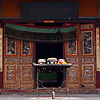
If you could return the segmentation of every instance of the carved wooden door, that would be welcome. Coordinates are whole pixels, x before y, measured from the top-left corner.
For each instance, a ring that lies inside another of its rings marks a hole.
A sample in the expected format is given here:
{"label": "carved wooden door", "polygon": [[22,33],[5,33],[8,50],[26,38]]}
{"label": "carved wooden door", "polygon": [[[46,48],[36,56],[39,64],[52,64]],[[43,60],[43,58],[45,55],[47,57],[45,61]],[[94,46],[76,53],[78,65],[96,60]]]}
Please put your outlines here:
{"label": "carved wooden door", "polygon": [[34,76],[32,64],[33,58],[33,43],[29,41],[20,40],[13,38],[9,37],[5,37],[5,47],[4,51],[5,49],[4,56],[5,54],[4,59],[4,88],[20,89],[33,88],[34,86]]}
{"label": "carved wooden door", "polygon": [[95,81],[96,77],[95,72],[96,74],[95,69],[95,29],[94,24],[78,24],[76,28],[77,38],[76,40],[71,40],[64,43],[65,47],[65,58],[67,62],[72,63],[72,62],[74,63],[72,67],[67,70],[67,76],[65,77],[68,77],[67,84],[68,82],[67,86],[74,89],[77,88],[95,88]]}

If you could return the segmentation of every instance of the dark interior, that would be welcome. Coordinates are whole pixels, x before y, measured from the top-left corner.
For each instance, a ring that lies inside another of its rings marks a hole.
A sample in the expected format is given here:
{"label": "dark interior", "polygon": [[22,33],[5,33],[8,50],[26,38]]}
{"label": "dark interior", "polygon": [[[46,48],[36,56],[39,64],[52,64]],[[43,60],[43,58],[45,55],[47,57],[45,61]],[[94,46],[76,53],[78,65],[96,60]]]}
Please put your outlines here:
{"label": "dark interior", "polygon": [[[36,63],[38,63],[38,59],[46,59],[50,57],[54,57],[58,59],[62,59],[63,57],[63,43],[36,43]],[[57,69],[53,68],[49,68],[51,69],[47,69],[43,72],[44,74],[44,78],[46,74],[46,73],[50,73],[51,74],[55,72],[55,74],[57,77],[55,81],[51,81],[53,80],[50,81],[50,80],[45,82],[46,81],[42,81],[42,85],[45,87],[60,87],[62,83],[63,79],[63,73],[60,71],[63,69],[55,68]],[[42,87],[40,82],[39,87]],[[42,71],[43,71],[43,69],[39,69]],[[48,71],[52,70],[51,71],[51,72]]]}
{"label": "dark interior", "polygon": [[62,59],[63,57],[63,43],[36,43],[36,61],[38,61],[38,59],[46,59],[50,57],[54,57],[58,59]]}

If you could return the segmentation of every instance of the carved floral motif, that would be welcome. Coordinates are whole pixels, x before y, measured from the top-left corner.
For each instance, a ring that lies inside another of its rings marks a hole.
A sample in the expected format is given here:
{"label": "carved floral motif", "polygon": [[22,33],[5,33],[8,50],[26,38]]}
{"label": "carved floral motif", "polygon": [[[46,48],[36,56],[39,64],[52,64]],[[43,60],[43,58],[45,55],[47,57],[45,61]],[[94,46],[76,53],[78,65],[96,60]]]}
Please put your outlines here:
{"label": "carved floral motif", "polygon": [[76,40],[70,40],[68,43],[68,54],[76,54],[76,49],[77,51],[76,46]]}
{"label": "carved floral motif", "polygon": [[30,67],[22,66],[22,80],[25,81],[29,81],[31,77],[30,76]]}
{"label": "carved floral motif", "polygon": [[16,67],[14,66],[15,67],[11,66],[7,66],[7,80],[15,80],[16,78]]}
{"label": "carved floral motif", "polygon": [[15,54],[15,38],[7,37],[7,54]]}

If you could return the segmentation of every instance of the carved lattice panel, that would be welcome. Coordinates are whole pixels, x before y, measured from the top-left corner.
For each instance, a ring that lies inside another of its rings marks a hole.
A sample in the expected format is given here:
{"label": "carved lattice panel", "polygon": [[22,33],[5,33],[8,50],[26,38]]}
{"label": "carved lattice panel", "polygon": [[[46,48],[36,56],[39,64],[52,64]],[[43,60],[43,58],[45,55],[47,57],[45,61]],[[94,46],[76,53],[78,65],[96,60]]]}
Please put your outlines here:
{"label": "carved lattice panel", "polygon": [[21,81],[31,81],[32,77],[32,71],[31,73],[32,69],[31,66],[27,65],[21,65]]}
{"label": "carved lattice panel", "polygon": [[93,31],[83,31],[82,34],[82,39],[83,37],[82,41],[83,40],[82,42],[82,46],[83,50],[82,48],[82,54],[86,56],[91,55],[93,55],[94,50],[93,45]]}
{"label": "carved lattice panel", "polygon": [[18,74],[17,69],[17,65],[15,64],[6,64],[5,67],[4,82],[4,88],[18,88],[19,84],[18,86],[18,80],[17,76]]}
{"label": "carved lattice panel", "polygon": [[71,66],[68,70],[68,81],[71,82],[78,82],[78,78],[79,80],[78,75],[78,65],[75,65]]}
{"label": "carved lattice panel", "polygon": [[82,26],[81,24],[81,29],[93,29],[95,27],[94,24],[83,24]]}
{"label": "carved lattice panel", "polygon": [[77,41],[75,40],[70,40],[68,43],[68,55],[77,55]]}
{"label": "carved lattice panel", "polygon": [[16,39],[15,38],[7,37],[6,38],[6,56],[16,56]]}
{"label": "carved lattice panel", "polygon": [[[78,55],[77,48],[77,40],[71,40],[67,42],[66,53],[66,54],[70,56],[74,56]],[[65,46],[66,46],[66,45],[65,44]]]}
{"label": "carved lattice panel", "polygon": [[16,77],[17,72],[16,74],[17,65],[6,65],[6,80],[9,81],[16,81],[17,78]]}
{"label": "carved lattice panel", "polygon": [[94,77],[94,65],[92,64],[85,64],[83,65],[82,66],[82,82],[93,82],[94,80],[93,81]]}
{"label": "carved lattice panel", "polygon": [[22,42],[21,40],[21,56],[32,56],[32,50],[31,52],[32,44],[30,41],[23,40]]}

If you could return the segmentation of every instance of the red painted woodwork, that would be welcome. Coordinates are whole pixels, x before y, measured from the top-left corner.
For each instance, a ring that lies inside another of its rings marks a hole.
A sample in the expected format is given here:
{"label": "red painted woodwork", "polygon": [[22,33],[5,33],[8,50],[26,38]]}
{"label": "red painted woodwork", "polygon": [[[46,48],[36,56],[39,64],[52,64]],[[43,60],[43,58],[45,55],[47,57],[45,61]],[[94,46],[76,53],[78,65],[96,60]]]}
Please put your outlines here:
{"label": "red painted woodwork", "polygon": [[[95,39],[94,34],[95,36],[95,31],[94,24],[78,24],[77,29],[77,39],[76,48],[78,52],[77,52],[75,56],[73,52],[73,54],[69,54],[68,51],[69,48],[68,43],[70,41],[63,42],[63,58],[64,58],[70,63],[74,63],[72,67],[71,68],[67,70],[66,79],[68,80],[64,83],[64,87],[68,87],[67,86],[71,89],[82,89],[86,90],[91,88],[91,89],[95,88],[96,74],[95,61]],[[4,72],[8,71],[9,73],[9,69],[5,68],[9,65],[12,64],[17,66],[16,70],[16,74],[15,74],[18,79],[16,82],[16,80],[14,81],[4,80],[4,88],[9,89],[9,88],[16,89],[20,88],[21,89],[34,89],[36,86],[36,82],[35,71],[33,67],[32,62],[36,60],[36,43],[34,42],[31,43],[31,49],[32,53],[31,56],[21,56],[21,48],[22,48],[21,44],[22,40],[16,39],[17,46],[15,47],[18,49],[16,53],[17,54],[16,57],[10,56],[9,57],[5,55],[4,58],[5,58],[4,65]],[[91,56],[87,54],[88,55],[83,55],[83,49],[82,40],[84,36],[85,35],[81,35],[83,34],[81,33],[85,31],[92,31],[93,33],[93,38],[91,44],[92,42],[93,48],[93,54]],[[99,75],[100,77],[100,71],[98,75],[97,73],[97,87],[100,88],[100,81]],[[7,73],[5,73],[5,78],[3,79],[6,79],[7,75]],[[8,48],[4,48],[5,51]],[[6,47],[6,43],[5,44],[4,46]],[[6,40],[4,41],[6,42]],[[20,48],[17,48],[18,47]]]}
{"label": "red painted woodwork", "polygon": [[96,74],[96,88],[100,88],[100,71],[97,71]]}
{"label": "red painted woodwork", "polygon": [[[80,17],[98,17],[98,0],[81,0],[80,5]],[[7,1],[9,0],[2,0],[1,6],[2,10],[1,8],[2,12],[1,10],[1,16],[4,17],[19,17],[19,0],[14,0],[10,2]],[[40,2],[38,1],[43,2],[59,2],[59,0],[24,0],[20,0],[20,17],[22,17],[22,3],[25,2]],[[70,2],[68,1],[72,2],[76,1],[78,4],[77,9],[78,7],[77,12],[77,16],[79,16],[79,0],[60,0],[62,2]]]}
{"label": "red painted woodwork", "polygon": [[0,72],[0,89],[3,89],[3,72]]}
{"label": "red painted woodwork", "polygon": [[98,17],[98,0],[81,0],[80,5],[81,9],[80,13],[80,17]]}

